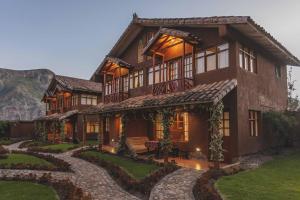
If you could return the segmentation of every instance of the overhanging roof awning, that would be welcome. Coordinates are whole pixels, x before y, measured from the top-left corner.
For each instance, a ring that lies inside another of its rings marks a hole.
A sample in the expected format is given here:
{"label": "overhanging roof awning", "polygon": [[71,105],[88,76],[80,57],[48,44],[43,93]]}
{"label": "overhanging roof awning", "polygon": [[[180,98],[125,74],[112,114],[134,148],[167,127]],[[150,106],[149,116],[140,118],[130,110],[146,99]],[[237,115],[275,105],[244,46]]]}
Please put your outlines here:
{"label": "overhanging roof awning", "polygon": [[193,34],[188,32],[175,29],[164,28],[160,28],[160,29],[155,35],[148,43],[145,48],[144,47],[143,53],[146,54],[153,48],[157,50],[163,47],[165,43],[170,43],[170,41],[177,39],[183,40],[191,44],[199,44],[201,41],[201,39],[197,36]]}
{"label": "overhanging roof awning", "polygon": [[64,113],[56,113],[49,115],[45,116],[35,119],[35,121],[61,121],[78,113],[78,110],[71,110],[73,111],[69,111]]}
{"label": "overhanging roof awning", "polygon": [[104,104],[102,103],[92,108],[87,109],[81,112],[83,113],[91,113],[89,114],[98,113],[107,113],[128,110],[151,109],[151,108],[164,107],[185,105],[200,104],[211,103],[215,104],[221,100],[225,96],[237,86],[237,82],[236,78],[231,80],[227,80],[206,84],[199,85],[191,89],[186,91],[173,93],[162,95],[147,95],[130,98],[118,103],[112,103]]}

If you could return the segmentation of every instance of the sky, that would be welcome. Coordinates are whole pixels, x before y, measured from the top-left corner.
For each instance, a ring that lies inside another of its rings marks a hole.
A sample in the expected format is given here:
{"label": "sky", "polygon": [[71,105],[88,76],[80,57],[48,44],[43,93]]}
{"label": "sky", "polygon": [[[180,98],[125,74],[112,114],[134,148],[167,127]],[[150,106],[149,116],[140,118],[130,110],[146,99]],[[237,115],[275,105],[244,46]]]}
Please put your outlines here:
{"label": "sky", "polygon": [[[0,0],[0,68],[14,69],[18,70],[47,68],[58,74],[89,79],[102,60],[108,53],[132,19],[132,15],[135,11],[140,17],[198,17],[244,15],[251,16],[256,22],[262,26],[296,56],[300,58],[300,20],[300,0],[253,0],[249,1],[243,0],[139,0]],[[300,67],[293,67],[293,77],[296,81],[297,92],[300,97]]]}

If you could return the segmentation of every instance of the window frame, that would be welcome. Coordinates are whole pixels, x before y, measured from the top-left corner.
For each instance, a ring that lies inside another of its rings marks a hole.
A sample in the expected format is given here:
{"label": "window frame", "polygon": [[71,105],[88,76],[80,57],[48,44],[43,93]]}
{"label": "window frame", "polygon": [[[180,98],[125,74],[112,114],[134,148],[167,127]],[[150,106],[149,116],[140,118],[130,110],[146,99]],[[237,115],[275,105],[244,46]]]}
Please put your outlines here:
{"label": "window frame", "polygon": [[[225,137],[229,137],[231,134],[231,130],[230,123],[231,119],[230,112],[226,110],[224,110],[222,114],[221,121],[219,128],[219,132]],[[228,127],[226,126],[226,122],[228,123]],[[228,114],[228,117],[226,117],[226,114]]]}
{"label": "window frame", "polygon": [[253,137],[258,137],[259,135],[259,123],[260,111],[253,110],[249,110],[248,114],[249,120],[249,126],[250,136]]}

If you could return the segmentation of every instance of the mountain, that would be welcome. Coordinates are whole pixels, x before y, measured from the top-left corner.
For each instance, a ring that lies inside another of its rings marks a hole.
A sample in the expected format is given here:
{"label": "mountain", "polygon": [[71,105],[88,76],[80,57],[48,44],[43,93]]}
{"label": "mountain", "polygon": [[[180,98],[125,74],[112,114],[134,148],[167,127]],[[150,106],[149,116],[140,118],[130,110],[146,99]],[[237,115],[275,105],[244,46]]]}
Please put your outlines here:
{"label": "mountain", "polygon": [[53,76],[53,72],[49,70],[45,69],[29,70],[17,70],[1,69],[0,67],[0,120],[31,120],[37,118],[45,113],[45,105],[41,101],[44,92],[47,88]]}

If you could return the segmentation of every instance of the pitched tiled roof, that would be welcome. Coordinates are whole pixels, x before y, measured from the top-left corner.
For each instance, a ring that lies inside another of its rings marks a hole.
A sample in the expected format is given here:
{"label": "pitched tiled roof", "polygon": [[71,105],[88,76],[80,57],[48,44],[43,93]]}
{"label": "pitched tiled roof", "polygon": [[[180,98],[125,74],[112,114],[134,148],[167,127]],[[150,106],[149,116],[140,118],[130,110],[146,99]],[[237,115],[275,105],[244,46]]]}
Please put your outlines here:
{"label": "pitched tiled roof", "polygon": [[68,111],[64,113],[56,113],[49,115],[40,117],[40,118],[35,119],[35,121],[60,121],[72,116],[78,113],[78,110],[70,110],[72,111]]}
{"label": "pitched tiled roof", "polygon": [[71,77],[63,76],[59,75],[55,75],[54,78],[61,86],[72,91],[77,91],[90,92],[101,93],[102,91],[102,84],[100,83],[95,82],[87,80]]}
{"label": "pitched tiled roof", "polygon": [[227,94],[237,86],[237,81],[234,79],[230,80],[226,80],[212,83],[208,84],[202,84],[195,87],[191,89],[186,91],[173,93],[162,95],[147,95],[130,98],[121,102],[117,103],[100,104],[92,108],[82,111],[84,113],[107,113],[116,111],[129,110],[146,109],[158,107],[172,106],[194,104],[212,103],[216,103],[219,101]]}

